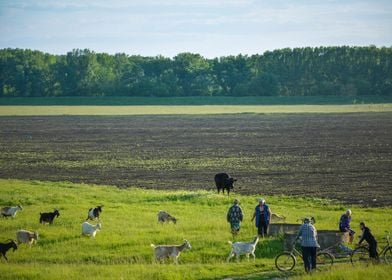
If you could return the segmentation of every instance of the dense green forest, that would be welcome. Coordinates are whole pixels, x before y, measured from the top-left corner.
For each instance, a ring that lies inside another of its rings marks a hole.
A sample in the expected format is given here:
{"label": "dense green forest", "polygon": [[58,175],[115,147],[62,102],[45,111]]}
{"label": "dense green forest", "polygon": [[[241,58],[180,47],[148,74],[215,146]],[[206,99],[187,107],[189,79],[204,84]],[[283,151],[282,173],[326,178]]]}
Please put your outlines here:
{"label": "dense green forest", "polygon": [[365,96],[392,96],[392,47],[378,48],[374,46],[367,47],[329,47],[282,49],[251,56],[241,55],[207,59],[198,54],[188,53],[181,53],[172,58],[160,56],[153,57],[133,56],[121,53],[112,55],[77,49],[64,55],[54,55],[32,50],[14,49],[0,49],[0,97],[38,97],[113,96],[155,96],[159,97],[174,96],[178,97],[195,96]]}

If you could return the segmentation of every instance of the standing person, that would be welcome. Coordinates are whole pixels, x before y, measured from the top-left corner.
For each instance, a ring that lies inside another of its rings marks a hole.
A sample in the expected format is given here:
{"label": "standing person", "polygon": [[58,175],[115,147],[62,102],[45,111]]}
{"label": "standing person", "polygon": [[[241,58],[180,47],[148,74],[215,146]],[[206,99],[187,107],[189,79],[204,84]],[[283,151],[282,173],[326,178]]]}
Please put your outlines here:
{"label": "standing person", "polygon": [[350,227],[351,217],[352,213],[350,209],[348,209],[345,214],[342,215],[340,219],[339,226],[339,230],[342,232],[348,232],[349,234],[349,241],[350,245],[353,241],[354,239],[355,230],[354,232]]}
{"label": "standing person", "polygon": [[269,206],[268,206],[263,198],[259,198],[259,203],[255,208],[255,210],[251,221],[252,221],[256,218],[255,226],[258,228],[258,235],[263,237],[267,235],[268,226],[270,221],[271,213]]}
{"label": "standing person", "polygon": [[309,218],[304,218],[304,222],[301,226],[297,235],[296,240],[301,238],[301,246],[304,264],[305,270],[307,273],[312,270],[316,269],[316,256],[317,248],[320,247],[317,241],[317,231],[313,224],[311,224]]}
{"label": "standing person", "polygon": [[234,236],[238,234],[240,230],[241,223],[243,219],[243,213],[241,207],[240,208],[238,199],[235,199],[232,206],[229,209],[227,215],[227,220],[230,224],[231,228],[231,231],[233,235]]}
{"label": "standing person", "polygon": [[369,245],[369,257],[374,259],[376,260],[380,259],[379,258],[377,250],[377,242],[372,234],[370,229],[367,227],[366,226],[364,221],[360,222],[360,227],[362,231],[362,234],[358,244],[359,245],[365,240]]}

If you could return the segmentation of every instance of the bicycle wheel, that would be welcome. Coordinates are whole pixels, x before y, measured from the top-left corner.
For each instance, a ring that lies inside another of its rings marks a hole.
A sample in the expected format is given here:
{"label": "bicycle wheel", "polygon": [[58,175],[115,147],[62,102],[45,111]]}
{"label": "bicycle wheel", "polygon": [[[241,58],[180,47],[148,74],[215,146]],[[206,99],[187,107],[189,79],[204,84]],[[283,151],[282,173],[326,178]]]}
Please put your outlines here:
{"label": "bicycle wheel", "polygon": [[327,252],[321,252],[317,254],[316,259],[316,266],[317,270],[323,270],[331,268],[334,262],[334,256]]}
{"label": "bicycle wheel", "polygon": [[351,255],[351,262],[353,266],[357,265],[359,266],[365,263],[371,262],[370,261],[369,252],[368,248],[364,247],[359,247],[354,250]]}
{"label": "bicycle wheel", "polygon": [[283,271],[290,271],[295,267],[296,263],[296,259],[294,255],[290,252],[284,252],[276,256],[275,261],[275,265],[278,270]]}
{"label": "bicycle wheel", "polygon": [[384,259],[387,264],[392,264],[392,247],[390,247],[386,249],[383,255]]}

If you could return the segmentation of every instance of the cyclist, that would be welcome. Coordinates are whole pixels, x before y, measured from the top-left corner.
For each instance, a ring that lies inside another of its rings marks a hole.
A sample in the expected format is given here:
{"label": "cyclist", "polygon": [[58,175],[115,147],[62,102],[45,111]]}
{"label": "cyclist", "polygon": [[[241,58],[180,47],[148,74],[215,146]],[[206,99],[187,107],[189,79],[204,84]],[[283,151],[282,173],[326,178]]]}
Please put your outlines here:
{"label": "cyclist", "polygon": [[374,259],[376,260],[380,259],[379,258],[377,250],[377,242],[372,234],[370,229],[367,227],[366,226],[364,221],[360,222],[360,227],[362,231],[362,235],[359,241],[358,245],[359,245],[365,240],[369,245],[369,257]]}

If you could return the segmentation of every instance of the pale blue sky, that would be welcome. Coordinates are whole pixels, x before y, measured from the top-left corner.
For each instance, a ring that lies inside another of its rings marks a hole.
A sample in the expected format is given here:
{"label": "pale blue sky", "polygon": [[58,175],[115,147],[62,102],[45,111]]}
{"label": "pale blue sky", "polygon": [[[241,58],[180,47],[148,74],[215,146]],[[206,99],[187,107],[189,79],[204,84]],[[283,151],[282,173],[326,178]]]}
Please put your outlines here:
{"label": "pale blue sky", "polygon": [[371,0],[355,1],[333,0],[315,1],[299,0],[295,1],[279,0],[264,1],[240,0],[132,0],[57,1],[53,0],[0,0],[0,48],[29,48],[57,54],[63,54],[75,48],[88,48],[97,52],[137,54],[148,56],[162,55],[172,57],[181,52],[194,52],[210,58],[229,55],[262,53],[267,50],[289,47],[359,45],[392,46],[392,0]]}

